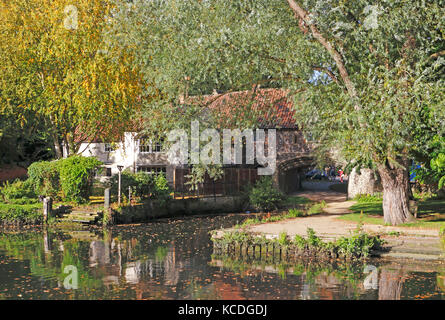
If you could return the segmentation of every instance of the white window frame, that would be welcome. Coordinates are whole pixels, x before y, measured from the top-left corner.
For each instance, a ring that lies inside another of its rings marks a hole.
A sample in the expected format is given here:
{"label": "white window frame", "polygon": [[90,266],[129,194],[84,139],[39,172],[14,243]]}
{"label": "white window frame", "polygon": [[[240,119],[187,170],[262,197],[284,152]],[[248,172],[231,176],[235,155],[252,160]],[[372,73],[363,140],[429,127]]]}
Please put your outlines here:
{"label": "white window frame", "polygon": [[167,167],[163,166],[138,166],[137,168],[137,172],[143,172],[147,174],[163,174],[165,177],[167,173]]}
{"label": "white window frame", "polygon": [[[139,140],[139,152],[142,153],[152,153],[152,145],[151,140],[146,141],[145,145],[144,143],[143,145],[142,142],[148,139],[144,139],[142,138],[140,139]],[[144,152],[142,148],[146,148],[144,150]]]}
{"label": "white window frame", "polygon": [[104,143],[104,152],[108,152],[107,153],[114,151],[112,144],[113,143]]}
{"label": "white window frame", "polygon": [[[142,153],[162,153],[163,151],[163,140],[153,143],[152,140],[149,140],[145,142],[147,143],[143,145],[142,142],[147,139],[142,138],[140,139],[139,140],[139,152]],[[142,147],[146,149],[143,151]]]}

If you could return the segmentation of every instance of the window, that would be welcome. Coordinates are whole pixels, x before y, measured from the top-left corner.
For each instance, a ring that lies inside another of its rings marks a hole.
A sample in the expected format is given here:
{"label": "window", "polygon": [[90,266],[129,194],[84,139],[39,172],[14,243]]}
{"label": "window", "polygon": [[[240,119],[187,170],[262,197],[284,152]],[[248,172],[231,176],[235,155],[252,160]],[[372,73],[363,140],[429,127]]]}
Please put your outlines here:
{"label": "window", "polygon": [[112,152],[114,149],[111,143],[105,143],[105,144],[104,148],[105,152]]}
{"label": "window", "polygon": [[142,153],[147,153],[151,152],[151,144],[150,140],[146,139],[140,139],[139,150]]}
{"label": "window", "polygon": [[154,153],[158,153],[162,152],[163,143],[163,139],[160,139],[159,141],[155,143],[153,147],[153,151]]}
{"label": "window", "polygon": [[150,174],[164,174],[162,175],[166,176],[166,167],[158,167],[140,166],[142,167],[138,167],[137,170],[138,172],[142,172]]}
{"label": "window", "polygon": [[163,139],[161,139],[157,142],[153,144],[152,144],[151,140],[147,139],[140,139],[139,150],[142,153],[158,153],[162,152],[163,146]]}
{"label": "window", "polygon": [[296,134],[293,136],[293,144],[298,144],[298,138]]}
{"label": "window", "polygon": [[95,178],[99,178],[104,176],[107,177],[111,177],[112,175],[112,173],[111,168],[104,167],[98,168],[100,169],[95,170]]}

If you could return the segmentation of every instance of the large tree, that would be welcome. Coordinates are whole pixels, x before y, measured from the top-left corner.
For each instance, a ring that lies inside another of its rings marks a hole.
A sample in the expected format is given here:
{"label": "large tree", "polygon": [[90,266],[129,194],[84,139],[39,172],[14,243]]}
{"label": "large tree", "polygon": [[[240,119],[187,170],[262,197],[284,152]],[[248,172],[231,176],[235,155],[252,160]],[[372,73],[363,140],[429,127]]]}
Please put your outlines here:
{"label": "large tree", "polygon": [[[354,166],[372,167],[379,172],[384,186],[384,215],[386,223],[397,224],[413,219],[408,207],[409,195],[408,166],[415,150],[419,148],[419,136],[442,135],[444,114],[443,80],[444,62],[444,1],[376,1],[276,0],[144,1],[136,0],[122,5],[116,14],[111,34],[114,43],[135,53],[135,60],[147,81],[162,89],[169,104],[182,94],[209,94],[215,89],[222,94],[241,89],[248,89],[257,84],[287,88],[295,98],[298,120],[325,146],[340,149],[344,158]],[[169,116],[164,117],[157,103],[144,106],[148,114],[156,114],[170,125]]]}
{"label": "large tree", "polygon": [[122,125],[130,118],[140,93],[140,81],[137,70],[130,64],[131,58],[127,55],[112,55],[108,45],[103,40],[103,34],[106,23],[111,17],[112,4],[107,0],[79,0],[75,1],[63,0],[0,0],[0,63],[2,67],[0,71],[0,108],[13,110],[18,126],[36,118],[43,124],[52,138],[56,155],[62,157],[61,142],[65,144],[69,153],[76,153],[80,140],[76,135],[80,131],[83,137],[94,138],[100,135],[105,138],[113,131],[125,130]]}

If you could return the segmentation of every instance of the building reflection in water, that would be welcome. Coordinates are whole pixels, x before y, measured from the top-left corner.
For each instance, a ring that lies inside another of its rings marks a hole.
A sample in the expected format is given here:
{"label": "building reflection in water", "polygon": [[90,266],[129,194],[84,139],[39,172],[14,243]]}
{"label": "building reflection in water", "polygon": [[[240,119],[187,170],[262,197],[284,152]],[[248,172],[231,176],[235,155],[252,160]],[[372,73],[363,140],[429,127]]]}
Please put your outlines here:
{"label": "building reflection in water", "polygon": [[[150,228],[144,226],[127,229],[109,230],[98,233],[94,231],[83,232],[56,233],[46,230],[38,233],[15,236],[0,235],[0,252],[13,259],[27,262],[30,267],[29,275],[38,280],[30,292],[37,292],[33,297],[37,297],[41,290],[35,290],[43,285],[61,288],[65,275],[60,272],[68,265],[75,264],[83,281],[79,281],[80,289],[64,298],[173,299],[358,299],[382,299],[386,300],[414,298],[444,298],[445,286],[445,273],[443,267],[429,266],[425,264],[385,262],[362,264],[355,268],[348,265],[318,265],[314,262],[298,265],[281,265],[247,261],[231,261],[212,255],[212,247],[206,232],[199,233],[200,229],[195,226],[190,233],[182,232],[162,234],[158,230],[159,224]],[[14,282],[15,276],[7,283],[5,279],[1,284],[10,292],[23,289]],[[9,271],[2,274],[15,274]],[[2,263],[4,268],[9,264]]]}

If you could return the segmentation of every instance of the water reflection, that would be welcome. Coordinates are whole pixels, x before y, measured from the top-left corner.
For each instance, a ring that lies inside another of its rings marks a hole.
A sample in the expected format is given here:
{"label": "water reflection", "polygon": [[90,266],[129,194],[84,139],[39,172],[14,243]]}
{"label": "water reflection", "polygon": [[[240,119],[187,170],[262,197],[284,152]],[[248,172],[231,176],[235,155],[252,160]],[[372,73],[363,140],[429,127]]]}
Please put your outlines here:
{"label": "water reflection", "polygon": [[[218,217],[181,220],[166,220],[143,225],[116,227],[110,230],[93,229],[65,231],[44,229],[38,232],[0,233],[0,298],[7,299],[386,299],[443,299],[445,291],[445,269],[437,265],[402,264],[375,262],[355,265],[345,264],[321,265],[312,260],[293,265],[237,260],[212,255],[213,251],[208,232],[216,228],[233,225],[240,218],[236,216],[218,216]],[[78,278],[77,289],[67,289],[64,285],[67,276],[66,267],[75,267]]]}

